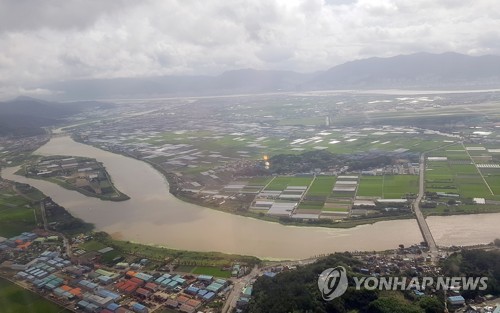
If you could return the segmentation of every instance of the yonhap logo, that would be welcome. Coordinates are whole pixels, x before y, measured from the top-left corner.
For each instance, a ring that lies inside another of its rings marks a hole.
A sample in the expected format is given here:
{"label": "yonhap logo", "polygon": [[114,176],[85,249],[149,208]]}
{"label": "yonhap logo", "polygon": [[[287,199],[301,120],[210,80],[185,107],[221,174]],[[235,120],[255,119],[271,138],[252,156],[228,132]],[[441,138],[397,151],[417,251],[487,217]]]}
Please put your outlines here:
{"label": "yonhap logo", "polygon": [[[414,290],[424,291],[428,289],[443,290],[457,289],[464,290],[476,290],[483,291],[487,289],[488,277],[445,277],[441,276],[435,277],[426,276],[420,277],[405,277],[385,276],[381,277],[369,276],[353,276],[352,279],[354,283],[353,288],[356,290],[407,290],[405,291]],[[346,292],[348,285],[347,272],[345,268],[341,266],[336,266],[338,267],[325,269],[318,277],[318,286],[322,296],[325,301],[330,301],[341,296]]]}
{"label": "yonhap logo", "polygon": [[321,293],[322,297],[325,301],[330,301],[343,295],[347,289],[348,285],[346,270],[343,266],[337,266],[339,267],[331,268],[327,269],[321,273],[318,279],[318,286]]}

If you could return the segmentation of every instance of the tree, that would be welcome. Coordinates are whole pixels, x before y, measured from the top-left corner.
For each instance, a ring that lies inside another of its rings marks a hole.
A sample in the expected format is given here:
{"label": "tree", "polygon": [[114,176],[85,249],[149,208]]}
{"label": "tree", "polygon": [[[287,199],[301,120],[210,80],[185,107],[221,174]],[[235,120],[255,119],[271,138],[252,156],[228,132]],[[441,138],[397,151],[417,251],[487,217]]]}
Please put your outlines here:
{"label": "tree", "polygon": [[368,312],[375,313],[421,313],[421,309],[413,305],[406,303],[402,300],[391,297],[386,298],[380,298],[372,302],[368,307]]}
{"label": "tree", "polygon": [[418,303],[421,308],[425,310],[425,313],[439,313],[444,312],[444,303],[437,298],[435,297],[423,297]]}

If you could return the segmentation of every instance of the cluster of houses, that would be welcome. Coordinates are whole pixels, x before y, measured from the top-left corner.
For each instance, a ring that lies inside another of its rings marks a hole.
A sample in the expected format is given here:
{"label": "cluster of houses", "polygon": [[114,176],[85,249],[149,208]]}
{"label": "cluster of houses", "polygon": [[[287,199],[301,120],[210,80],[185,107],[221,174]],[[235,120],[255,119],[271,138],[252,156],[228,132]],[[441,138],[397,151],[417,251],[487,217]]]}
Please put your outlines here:
{"label": "cluster of houses", "polygon": [[[183,312],[190,313],[199,311],[204,305],[220,297],[230,290],[230,282],[224,279],[220,279],[207,275],[183,275],[161,272],[150,273],[139,271],[108,268],[97,268],[72,262],[63,253],[59,242],[47,244],[47,242],[36,241],[39,235],[27,232],[11,238],[1,240],[3,257],[12,256],[11,260],[3,262],[0,266],[4,273],[8,273],[8,278],[13,279],[44,296],[48,297],[62,305],[75,311],[95,313],[124,313],[131,312],[146,313],[164,307]],[[29,242],[38,242],[23,248],[19,248]],[[235,268],[235,276],[239,275],[238,268]]]}

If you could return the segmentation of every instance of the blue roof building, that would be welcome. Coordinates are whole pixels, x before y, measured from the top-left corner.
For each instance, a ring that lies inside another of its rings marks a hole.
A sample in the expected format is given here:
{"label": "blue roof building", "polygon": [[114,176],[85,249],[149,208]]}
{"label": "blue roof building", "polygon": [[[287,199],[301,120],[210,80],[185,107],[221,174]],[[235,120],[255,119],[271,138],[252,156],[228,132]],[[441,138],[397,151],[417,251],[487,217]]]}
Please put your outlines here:
{"label": "blue roof building", "polygon": [[192,295],[196,295],[200,289],[196,287],[192,286],[191,286],[187,288],[186,287],[185,292]]}
{"label": "blue roof building", "polygon": [[207,293],[203,296],[203,300],[207,301],[211,300],[215,297],[215,293],[213,292],[209,292]]}
{"label": "blue roof building", "polygon": [[460,306],[465,304],[465,298],[464,300],[463,296],[452,296],[448,297],[448,299],[449,303],[453,306]]}
{"label": "blue roof building", "polygon": [[122,297],[118,294],[106,289],[100,289],[96,291],[96,294],[104,298],[111,298],[114,302]]}
{"label": "blue roof building", "polygon": [[132,309],[134,312],[141,313],[145,313],[149,312],[148,308],[143,305],[139,303],[135,303],[132,307]]}
{"label": "blue roof building", "polygon": [[114,303],[110,303],[107,307],[106,305],[106,309],[107,309],[114,312],[116,310],[121,306],[117,304],[113,302]]}

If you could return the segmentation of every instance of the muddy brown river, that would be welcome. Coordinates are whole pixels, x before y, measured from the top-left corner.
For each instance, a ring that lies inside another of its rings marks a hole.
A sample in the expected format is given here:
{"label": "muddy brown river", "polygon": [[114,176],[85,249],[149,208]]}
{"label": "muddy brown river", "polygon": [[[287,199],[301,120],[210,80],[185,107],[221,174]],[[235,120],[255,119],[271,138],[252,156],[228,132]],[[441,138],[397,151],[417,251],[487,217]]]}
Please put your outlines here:
{"label": "muddy brown river", "polygon": [[[159,245],[177,249],[201,251],[215,251],[251,255],[265,258],[284,259],[298,259],[331,252],[363,250],[367,251],[391,249],[401,244],[408,245],[420,242],[422,238],[415,220],[400,220],[380,222],[348,229],[285,226],[275,223],[230,214],[184,202],[176,198],[168,192],[168,184],[164,177],[147,163],[76,142],[66,136],[53,138],[34,153],[44,155],[57,155],[78,156],[94,158],[103,163],[117,188],[132,198],[128,201],[120,202],[103,201],[99,199],[85,196],[75,191],[68,190],[49,182],[27,178],[13,174],[18,168],[6,168],[1,172],[4,178],[30,184],[41,190],[77,217],[94,224],[98,230],[106,231],[117,238],[142,243]],[[475,215],[440,217],[432,217],[428,219],[431,230],[438,245],[465,245],[491,242],[494,238],[500,238],[500,214]]]}

